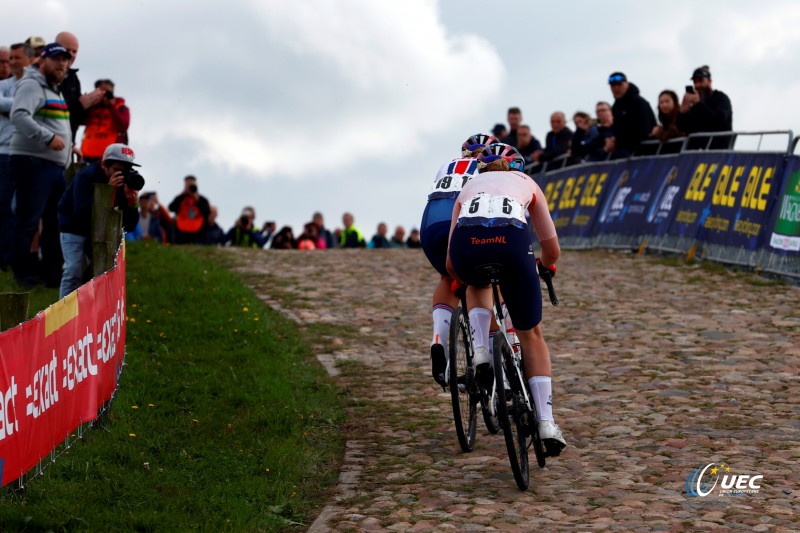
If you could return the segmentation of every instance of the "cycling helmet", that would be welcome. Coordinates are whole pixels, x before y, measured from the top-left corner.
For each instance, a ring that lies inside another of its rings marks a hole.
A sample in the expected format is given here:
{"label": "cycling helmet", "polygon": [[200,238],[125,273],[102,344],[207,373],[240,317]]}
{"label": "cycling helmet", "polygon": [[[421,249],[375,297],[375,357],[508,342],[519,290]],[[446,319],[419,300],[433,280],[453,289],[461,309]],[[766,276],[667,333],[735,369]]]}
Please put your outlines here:
{"label": "cycling helmet", "polygon": [[525,161],[523,156],[519,153],[517,149],[510,145],[502,143],[496,142],[485,147],[484,151],[477,156],[483,168],[489,163],[498,159],[504,159],[508,162],[510,170],[524,171],[525,165]]}
{"label": "cycling helmet", "polygon": [[473,151],[479,148],[490,144],[500,142],[497,138],[489,134],[478,133],[471,136],[462,144],[462,156],[465,157],[472,155]]}

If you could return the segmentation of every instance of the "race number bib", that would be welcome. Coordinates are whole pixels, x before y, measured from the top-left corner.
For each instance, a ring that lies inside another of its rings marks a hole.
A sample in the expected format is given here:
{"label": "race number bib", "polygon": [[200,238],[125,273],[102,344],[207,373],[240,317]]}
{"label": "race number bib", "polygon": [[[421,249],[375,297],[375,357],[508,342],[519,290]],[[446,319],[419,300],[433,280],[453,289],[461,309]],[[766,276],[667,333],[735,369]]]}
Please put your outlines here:
{"label": "race number bib", "polygon": [[469,199],[462,205],[458,220],[458,226],[468,226],[481,225],[490,227],[497,226],[511,225],[522,228],[525,224],[524,208],[516,199],[505,196],[496,196],[485,193],[479,193]]}
{"label": "race number bib", "polygon": [[428,198],[429,200],[447,198],[456,198],[460,192],[462,188],[470,179],[478,174],[478,160],[470,158],[458,159],[442,166],[437,175]]}

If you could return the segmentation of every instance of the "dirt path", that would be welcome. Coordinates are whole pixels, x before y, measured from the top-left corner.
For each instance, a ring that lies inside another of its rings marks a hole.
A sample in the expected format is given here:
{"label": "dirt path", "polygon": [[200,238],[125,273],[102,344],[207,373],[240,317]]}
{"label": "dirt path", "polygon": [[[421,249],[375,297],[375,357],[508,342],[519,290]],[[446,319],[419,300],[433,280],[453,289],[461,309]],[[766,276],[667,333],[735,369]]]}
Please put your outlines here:
{"label": "dirt path", "polygon": [[[520,492],[514,483],[501,434],[492,436],[480,424],[475,452],[463,454],[456,441],[449,398],[429,378],[430,298],[436,279],[423,254],[411,250],[295,252],[233,250],[256,293],[276,308],[282,308],[299,321],[329,323],[343,332],[319,343],[320,359],[340,372],[336,379],[349,395],[348,447],[337,493],[310,531],[569,530],[683,531],[713,528],[754,531],[798,531],[800,524],[800,289],[788,286],[760,286],[756,277],[666,265],[657,259],[605,252],[566,252],[560,262],[556,285],[562,305],[544,308],[544,327],[554,359],[554,412],[570,445],[559,459],[550,459],[544,471],[532,466],[530,491]],[[735,497],[720,496],[718,487],[708,497],[686,497],[686,476],[709,463],[731,467],[729,474],[763,475],[759,493]]]}

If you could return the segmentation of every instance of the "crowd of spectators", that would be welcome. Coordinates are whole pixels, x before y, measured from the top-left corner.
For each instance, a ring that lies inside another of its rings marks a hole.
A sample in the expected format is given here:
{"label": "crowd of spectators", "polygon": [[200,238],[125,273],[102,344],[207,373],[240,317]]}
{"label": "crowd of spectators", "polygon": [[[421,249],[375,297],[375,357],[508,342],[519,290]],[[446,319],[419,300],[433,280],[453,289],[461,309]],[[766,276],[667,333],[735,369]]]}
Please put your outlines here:
{"label": "crowd of spectators", "polygon": [[[199,191],[197,177],[185,176],[183,190],[165,207],[153,191],[141,191],[144,184],[137,182],[133,151],[127,144],[131,116],[125,99],[116,95],[114,82],[107,78],[97,80],[92,91],[83,92],[75,64],[79,48],[78,38],[70,32],[60,32],[51,43],[38,36],[0,48],[0,269],[11,268],[18,283],[28,288],[40,283],[70,291],[86,278],[91,245],[88,238],[93,183],[108,183],[116,186],[115,207],[124,212],[125,238],[176,244],[224,245],[259,248],[312,250],[339,248],[420,248],[419,231],[398,226],[390,238],[388,225],[380,223],[369,240],[357,226],[351,212],[342,214],[342,226],[331,231],[325,225],[322,213],[315,213],[297,237],[290,226],[277,227],[272,220],[257,226],[255,208],[247,206],[227,231],[217,222],[217,209]],[[623,72],[614,72],[607,78],[614,102],[598,101],[594,117],[582,110],[571,115],[576,130],[571,130],[563,111],[553,111],[543,145],[523,122],[520,107],[508,109],[508,127],[499,123],[491,130],[502,142],[515,146],[533,167],[558,160],[574,163],[624,158],[636,153],[643,141],[650,139],[664,142],[698,132],[728,132],[732,130],[732,108],[727,95],[713,88],[710,68],[706,65],[695,70],[682,98],[673,90],[663,90],[658,97],[657,113]],[[729,148],[731,136],[720,135],[696,147]],[[79,128],[84,128],[79,146]]]}
{"label": "crowd of spectators", "polygon": [[[643,142],[650,140],[663,143],[695,133],[731,132],[732,128],[732,108],[729,98],[722,92],[713,88],[710,67],[703,66],[694,70],[691,76],[692,84],[685,87],[685,92],[681,100],[675,91],[668,89],[659,94],[656,114],[635,84],[631,82],[623,72],[614,72],[607,78],[614,104],[601,100],[596,104],[594,119],[588,112],[579,110],[573,114],[574,132],[567,124],[566,115],[561,111],[554,111],[550,117],[550,128],[543,145],[531,133],[530,126],[523,123],[520,107],[509,107],[507,115],[508,127],[500,122],[490,130],[500,140],[517,148],[534,171],[540,169],[542,164],[559,160],[567,164],[625,158],[638,153]],[[699,139],[690,143],[689,148],[728,149],[732,138],[728,135],[714,135],[709,139]]]}
{"label": "crowd of spectators", "polygon": [[[130,230],[135,226],[137,194],[133,186],[133,151],[126,147],[130,114],[124,99],[114,96],[114,83],[107,79],[96,81],[94,90],[83,93],[75,64],[79,49],[78,37],[64,30],[50,42],[37,35],[0,48],[0,269],[11,268],[18,283],[28,288],[41,283],[51,287],[75,284],[75,272],[85,266],[85,241],[88,236],[93,189],[92,183],[109,183],[117,186],[116,207],[125,211],[125,225]],[[78,144],[78,130],[85,126],[82,145]]]}

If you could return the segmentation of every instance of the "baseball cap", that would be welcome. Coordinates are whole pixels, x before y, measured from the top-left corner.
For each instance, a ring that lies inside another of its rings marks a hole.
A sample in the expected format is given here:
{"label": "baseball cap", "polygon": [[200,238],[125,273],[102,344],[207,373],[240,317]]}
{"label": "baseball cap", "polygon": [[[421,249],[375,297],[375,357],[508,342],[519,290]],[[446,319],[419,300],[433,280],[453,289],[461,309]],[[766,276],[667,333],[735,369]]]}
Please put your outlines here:
{"label": "baseball cap", "polygon": [[118,161],[134,166],[140,166],[134,162],[135,155],[132,149],[127,145],[120,143],[115,143],[108,146],[105,150],[101,161]]}
{"label": "baseball cap", "polygon": [[609,84],[613,83],[617,83],[626,82],[627,78],[625,74],[621,72],[613,72],[609,77],[608,82]]}
{"label": "baseball cap", "polygon": [[711,73],[707,68],[701,67],[696,69],[695,69],[690,80],[706,78],[711,79]]}
{"label": "baseball cap", "polygon": [[44,47],[47,44],[44,38],[39,36],[31,36],[24,42],[34,48]]}
{"label": "baseball cap", "polygon": [[56,42],[45,45],[41,53],[41,57],[51,57],[49,58],[57,57],[62,55],[67,57],[68,59],[72,59],[72,55],[66,48]]}

